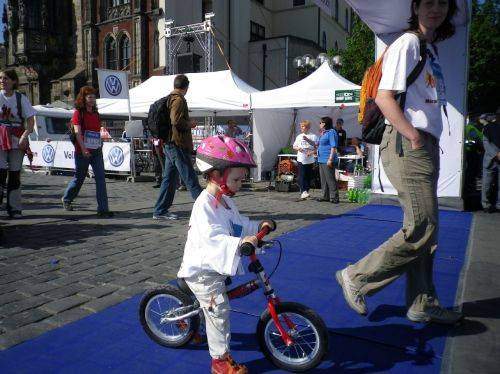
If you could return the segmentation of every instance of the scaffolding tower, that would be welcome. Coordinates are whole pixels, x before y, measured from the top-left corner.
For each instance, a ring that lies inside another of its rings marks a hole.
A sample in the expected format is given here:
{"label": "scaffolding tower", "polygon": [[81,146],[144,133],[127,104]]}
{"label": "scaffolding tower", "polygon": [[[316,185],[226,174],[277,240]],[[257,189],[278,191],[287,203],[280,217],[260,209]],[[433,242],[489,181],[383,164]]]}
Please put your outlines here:
{"label": "scaffolding tower", "polygon": [[213,27],[213,21],[214,13],[207,13],[203,22],[188,25],[178,26],[174,26],[174,21],[171,19],[165,19],[166,64],[165,65],[167,75],[172,75],[177,73],[177,61],[176,57],[179,51],[180,47],[186,43],[190,43],[190,37],[194,39],[203,51],[204,69],[205,72],[212,72],[214,69],[214,50]]}

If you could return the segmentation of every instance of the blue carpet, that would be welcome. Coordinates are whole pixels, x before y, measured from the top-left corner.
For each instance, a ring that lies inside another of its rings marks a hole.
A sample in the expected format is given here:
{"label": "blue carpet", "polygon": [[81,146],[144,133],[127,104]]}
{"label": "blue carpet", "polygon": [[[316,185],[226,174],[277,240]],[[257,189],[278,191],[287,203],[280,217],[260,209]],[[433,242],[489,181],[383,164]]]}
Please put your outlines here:
{"label": "blue carpet", "polygon": [[[346,214],[332,217],[281,237],[284,249],[281,265],[271,280],[282,300],[300,302],[309,306],[321,314],[330,330],[330,350],[325,360],[314,372],[370,373],[375,372],[414,373],[439,373],[448,329],[438,326],[412,324],[406,320],[404,304],[404,279],[398,280],[376,295],[368,299],[370,313],[367,318],[359,316],[347,308],[340,290],[333,278],[333,272],[358,259],[392,235],[401,226],[402,214],[398,207],[370,205]],[[120,304],[0,353],[0,372],[5,373],[160,373],[207,373],[210,361],[206,345],[189,347],[175,350],[162,347],[152,342],[142,331],[137,314],[140,296],[136,296]],[[440,244],[435,263],[435,281],[441,305],[453,306],[460,272],[463,265],[472,216],[463,212],[440,211]],[[232,301],[232,352],[236,360],[246,364],[252,373],[279,372],[267,362],[259,351],[254,334],[257,321],[256,317],[264,307],[264,298],[260,290],[245,298]],[[277,261],[277,250],[272,249],[260,258],[269,272]],[[239,284],[240,279],[236,278],[233,284]]]}

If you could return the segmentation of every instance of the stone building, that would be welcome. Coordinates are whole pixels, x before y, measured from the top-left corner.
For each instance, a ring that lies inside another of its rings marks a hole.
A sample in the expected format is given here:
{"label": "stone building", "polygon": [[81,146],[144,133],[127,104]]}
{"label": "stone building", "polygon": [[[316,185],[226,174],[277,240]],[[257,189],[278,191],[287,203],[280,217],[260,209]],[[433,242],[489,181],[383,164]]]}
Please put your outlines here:
{"label": "stone building", "polygon": [[97,87],[96,68],[120,69],[130,71],[130,81],[132,85],[138,84],[151,75],[162,73],[162,69],[155,69],[155,39],[158,46],[157,20],[161,15],[157,0],[8,0],[4,11],[3,20],[6,25],[4,35],[7,54],[6,67],[15,67],[20,77],[20,90],[26,93],[34,104],[53,102],[60,100],[71,106],[80,87],[86,84]]}

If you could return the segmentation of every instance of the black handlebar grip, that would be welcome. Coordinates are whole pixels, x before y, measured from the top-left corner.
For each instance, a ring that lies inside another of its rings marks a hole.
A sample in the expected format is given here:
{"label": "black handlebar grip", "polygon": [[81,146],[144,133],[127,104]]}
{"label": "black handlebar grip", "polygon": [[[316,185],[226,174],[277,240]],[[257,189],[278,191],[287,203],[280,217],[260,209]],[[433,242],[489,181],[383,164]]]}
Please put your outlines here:
{"label": "black handlebar grip", "polygon": [[253,254],[255,252],[255,248],[254,247],[251,243],[245,242],[240,245],[240,253],[245,256],[249,256]]}

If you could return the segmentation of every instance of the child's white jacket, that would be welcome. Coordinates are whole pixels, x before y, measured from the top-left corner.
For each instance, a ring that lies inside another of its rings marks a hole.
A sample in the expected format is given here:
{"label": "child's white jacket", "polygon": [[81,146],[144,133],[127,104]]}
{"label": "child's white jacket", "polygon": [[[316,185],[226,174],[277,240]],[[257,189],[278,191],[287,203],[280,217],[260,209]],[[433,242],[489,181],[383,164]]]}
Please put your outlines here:
{"label": "child's white jacket", "polygon": [[237,273],[243,273],[239,251],[240,240],[245,236],[256,235],[259,222],[249,220],[249,218],[240,214],[232,199],[226,196],[222,197],[230,209],[227,209],[219,203],[216,208],[215,197],[204,189],[194,203],[190,219],[188,234],[181,266],[177,276],[181,278],[187,278],[206,271],[212,271],[224,275],[232,276]]}

